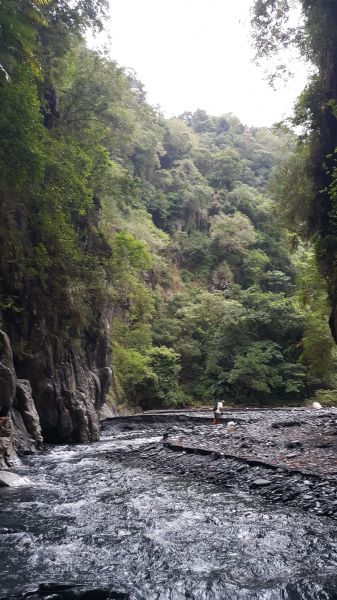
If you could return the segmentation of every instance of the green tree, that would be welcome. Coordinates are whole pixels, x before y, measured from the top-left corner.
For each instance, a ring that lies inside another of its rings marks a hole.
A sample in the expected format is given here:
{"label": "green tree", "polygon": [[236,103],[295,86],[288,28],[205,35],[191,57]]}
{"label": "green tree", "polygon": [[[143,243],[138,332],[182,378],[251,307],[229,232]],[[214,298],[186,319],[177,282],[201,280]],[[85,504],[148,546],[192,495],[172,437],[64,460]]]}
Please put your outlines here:
{"label": "green tree", "polygon": [[215,154],[212,158],[209,171],[207,176],[209,183],[217,189],[221,188],[232,189],[235,181],[239,179],[242,168],[240,158],[237,152],[229,148],[225,148]]}
{"label": "green tree", "polygon": [[39,66],[38,59],[37,27],[49,25],[43,14],[42,8],[50,4],[53,0],[2,0],[0,7],[0,82],[9,81],[17,65],[24,63],[37,75]]}

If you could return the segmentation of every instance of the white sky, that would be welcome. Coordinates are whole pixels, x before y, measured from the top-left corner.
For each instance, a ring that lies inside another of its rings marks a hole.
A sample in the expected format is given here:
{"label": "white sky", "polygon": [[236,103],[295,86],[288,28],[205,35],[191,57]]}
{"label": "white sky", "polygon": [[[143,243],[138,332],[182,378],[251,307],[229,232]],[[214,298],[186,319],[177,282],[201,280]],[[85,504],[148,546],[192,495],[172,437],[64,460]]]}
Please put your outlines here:
{"label": "white sky", "polygon": [[[110,42],[110,56],[121,65],[134,69],[148,92],[148,101],[154,105],[158,105],[167,116],[177,115],[186,110],[205,109],[210,115],[218,115],[229,112],[236,114],[246,125],[269,125],[289,115],[295,99],[305,85],[304,67],[298,63],[292,64],[296,76],[286,83],[281,83],[276,91],[272,90],[264,79],[263,70],[252,63],[253,52],[249,38],[249,10],[253,0],[172,0],[165,2],[154,0],[110,0],[111,19],[107,26]],[[95,43],[103,43],[102,38]]]}

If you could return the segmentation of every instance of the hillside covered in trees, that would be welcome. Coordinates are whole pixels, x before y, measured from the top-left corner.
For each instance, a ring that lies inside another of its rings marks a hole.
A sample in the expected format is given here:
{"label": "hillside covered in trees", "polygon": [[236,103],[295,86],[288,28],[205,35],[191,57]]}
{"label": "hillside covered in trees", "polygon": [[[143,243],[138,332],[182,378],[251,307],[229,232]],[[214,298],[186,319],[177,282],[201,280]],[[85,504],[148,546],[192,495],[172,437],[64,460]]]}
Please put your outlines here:
{"label": "hillside covered in trees", "polygon": [[[45,433],[52,439],[81,439],[75,424],[79,414],[87,424],[90,410],[83,416],[79,407],[89,393],[97,408],[104,400],[109,385],[110,400],[122,408],[151,408],[211,403],[220,398],[233,403],[296,403],[306,400],[318,390],[333,391],[336,353],[328,325],[328,300],[309,244],[279,223],[284,207],[279,190],[284,178],[282,163],[295,150],[295,134],[285,127],[271,129],[246,127],[232,114],[213,117],[201,110],[168,119],[148,105],[143,87],[132,72],[121,69],[111,58],[87,48],[83,36],[87,27],[100,28],[105,6],[103,0],[68,3],[62,0],[5,0],[0,7],[2,30],[0,57],[1,134],[0,165],[0,324],[11,340],[16,373],[30,381]],[[90,382],[83,383],[87,367],[92,373]]]}

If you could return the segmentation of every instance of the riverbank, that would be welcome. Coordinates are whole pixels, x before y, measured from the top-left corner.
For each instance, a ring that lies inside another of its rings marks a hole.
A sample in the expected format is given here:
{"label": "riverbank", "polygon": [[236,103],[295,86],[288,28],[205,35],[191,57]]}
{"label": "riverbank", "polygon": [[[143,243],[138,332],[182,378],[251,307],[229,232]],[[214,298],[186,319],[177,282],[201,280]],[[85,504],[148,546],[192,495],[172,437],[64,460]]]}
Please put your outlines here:
{"label": "riverbank", "polygon": [[[168,411],[113,419],[104,424],[104,428],[130,432],[144,427],[164,436],[159,443],[122,453],[121,459],[129,465],[141,465],[167,473],[176,473],[187,478],[209,482],[224,489],[260,495],[265,502],[299,507],[307,511],[337,519],[337,410],[333,408],[318,410],[303,408],[285,409],[226,410],[221,425],[212,426],[212,413],[208,411],[172,412]],[[228,427],[228,421],[233,421],[236,425]]]}

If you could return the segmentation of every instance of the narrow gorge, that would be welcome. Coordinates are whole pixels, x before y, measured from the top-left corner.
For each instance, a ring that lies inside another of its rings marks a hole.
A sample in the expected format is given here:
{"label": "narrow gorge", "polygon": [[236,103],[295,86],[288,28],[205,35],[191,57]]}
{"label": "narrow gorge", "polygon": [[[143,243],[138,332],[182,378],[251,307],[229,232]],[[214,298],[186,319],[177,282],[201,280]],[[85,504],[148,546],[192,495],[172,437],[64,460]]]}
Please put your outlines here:
{"label": "narrow gorge", "polygon": [[[337,596],[337,459],[336,231],[337,170],[337,47],[335,0],[265,0],[207,5],[198,0],[192,6],[152,7],[152,1],[121,3],[117,0],[0,0],[0,600],[335,600]],[[160,81],[165,109],[149,101],[143,82],[116,58],[123,47],[131,51],[144,74],[154,69],[152,96]],[[306,75],[305,89],[296,100],[293,116],[283,117],[287,106],[276,108],[283,93],[292,94],[288,77],[300,64]],[[251,59],[254,50],[256,61],[267,66],[270,82],[283,81],[273,108]],[[208,107],[222,105],[221,111],[199,108],[194,98],[179,112],[168,109],[170,100],[177,106],[197,86]],[[216,71],[216,52],[229,38],[232,46]],[[236,91],[238,113],[256,116],[239,118],[230,108]],[[251,49],[246,70],[240,67],[247,44]]]}

